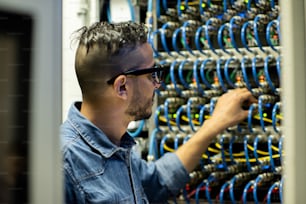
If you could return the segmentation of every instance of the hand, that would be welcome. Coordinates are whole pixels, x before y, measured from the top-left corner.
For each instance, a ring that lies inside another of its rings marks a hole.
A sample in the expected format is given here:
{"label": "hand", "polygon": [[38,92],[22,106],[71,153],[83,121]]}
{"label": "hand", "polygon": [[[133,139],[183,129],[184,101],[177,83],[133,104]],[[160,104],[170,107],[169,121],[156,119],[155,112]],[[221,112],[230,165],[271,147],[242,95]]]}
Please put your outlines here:
{"label": "hand", "polygon": [[243,89],[238,88],[238,89],[231,90],[221,96],[218,100],[213,112],[211,119],[217,120],[225,126],[225,128],[236,125],[237,124],[246,118],[248,114],[248,110],[246,110],[245,106],[249,106],[250,104],[258,102],[257,101],[257,99],[245,88],[241,88]]}

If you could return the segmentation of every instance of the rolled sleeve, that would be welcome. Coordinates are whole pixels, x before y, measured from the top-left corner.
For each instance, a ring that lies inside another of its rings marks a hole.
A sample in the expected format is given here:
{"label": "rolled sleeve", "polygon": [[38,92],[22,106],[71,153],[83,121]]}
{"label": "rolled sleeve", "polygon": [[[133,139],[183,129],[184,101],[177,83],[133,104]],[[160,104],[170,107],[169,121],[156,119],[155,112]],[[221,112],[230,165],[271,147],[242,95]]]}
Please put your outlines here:
{"label": "rolled sleeve", "polygon": [[168,189],[173,195],[177,195],[180,189],[182,189],[186,184],[189,180],[190,178],[188,173],[179,159],[176,154],[172,153],[168,153],[156,161],[156,167],[162,179],[161,183],[163,181],[165,186],[166,185]]}

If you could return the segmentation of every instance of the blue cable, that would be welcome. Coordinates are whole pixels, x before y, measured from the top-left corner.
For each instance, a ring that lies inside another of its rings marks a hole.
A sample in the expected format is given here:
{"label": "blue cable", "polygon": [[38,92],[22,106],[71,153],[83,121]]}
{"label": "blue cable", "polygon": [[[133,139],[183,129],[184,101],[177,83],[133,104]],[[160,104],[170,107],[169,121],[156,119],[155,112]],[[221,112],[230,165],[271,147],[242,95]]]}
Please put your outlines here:
{"label": "blue cable", "polygon": [[127,131],[131,137],[136,137],[140,135],[144,126],[145,122],[144,118],[143,120],[140,121],[140,125],[138,127],[134,132],[128,131]]}
{"label": "blue cable", "polygon": [[177,8],[178,20],[180,18],[182,13],[181,8],[181,0],[177,0]]}
{"label": "blue cable", "polygon": [[205,184],[203,180],[197,187],[196,189],[195,198],[196,204],[199,204],[199,194],[201,190],[201,189]]}
{"label": "blue cable", "polygon": [[210,182],[217,180],[212,176],[209,176],[207,180],[205,180],[205,188],[206,186],[205,192],[206,198],[208,203],[211,204],[212,204],[212,201],[210,197]]}
{"label": "blue cable", "polygon": [[247,10],[251,11],[249,10],[251,10],[251,6],[252,0],[248,0],[247,5]]}
{"label": "blue cable", "polygon": [[168,9],[167,0],[163,0],[162,3],[162,5],[165,12],[166,10],[166,13]]}
{"label": "blue cable", "polygon": [[178,62],[179,64],[179,61],[175,60],[171,63],[170,68],[170,73],[169,71],[171,81],[173,84],[176,91],[179,95],[181,94],[181,90],[182,89],[178,88],[175,75],[175,67]]}
{"label": "blue cable", "polygon": [[174,149],[177,150],[179,146],[179,136],[177,133],[174,140]]}
{"label": "blue cable", "polygon": [[156,139],[157,135],[157,134],[161,132],[159,129],[155,128],[152,132],[150,137],[149,150],[148,155],[154,156],[153,157],[154,160],[158,159],[158,155],[157,140],[156,142],[157,138]]}
{"label": "blue cable", "polygon": [[223,200],[224,194],[224,193],[226,189],[229,185],[229,182],[225,182],[220,189],[219,196],[219,200],[220,204],[224,204],[224,198]]}
{"label": "blue cable", "polygon": [[160,112],[164,107],[163,106],[165,105],[162,104],[158,106],[155,111],[154,118],[155,126],[158,131],[162,131],[161,130],[159,126],[159,118]]}
{"label": "blue cable", "polygon": [[168,110],[169,104],[169,98],[167,98],[164,103],[164,115],[166,119],[166,122],[168,126],[170,131],[174,131],[170,122]]}
{"label": "blue cable", "polygon": [[262,180],[262,175],[259,175],[255,180],[253,187],[253,197],[255,204],[258,204],[259,203],[258,199],[257,194],[258,183]]}
{"label": "blue cable", "polygon": [[268,138],[268,149],[270,160],[270,164],[273,172],[275,172],[275,165],[273,157],[273,151],[272,147],[273,143],[273,137],[271,134]]}
{"label": "blue cable", "polygon": [[254,103],[250,105],[248,112],[248,118],[247,116],[248,126],[249,132],[251,133],[255,132],[253,130],[252,121],[254,109],[258,109],[258,105]]}
{"label": "blue cable", "polygon": [[226,23],[222,25],[221,25],[219,29],[218,30],[217,38],[218,42],[218,44],[222,50],[226,53],[230,55],[231,53],[227,50],[223,44],[224,44],[223,37],[223,32],[225,29],[229,30],[229,25],[230,24]]}
{"label": "blue cable", "polygon": [[229,149],[229,155],[231,160],[231,164],[235,164],[236,163],[233,155],[233,145],[236,139],[237,138],[233,135],[230,140]]}
{"label": "blue cable", "polygon": [[223,134],[220,139],[221,151],[222,165],[226,171],[228,169],[227,166],[225,151],[224,143],[225,137]]}
{"label": "blue cable", "polygon": [[277,27],[278,22],[277,20],[273,20],[269,22],[266,29],[266,40],[269,46],[275,51],[279,53],[280,51],[277,49],[276,49],[271,40],[270,35],[270,31],[273,25],[275,24]]}
{"label": "blue cable", "polygon": [[158,58],[161,57],[161,56],[158,51],[155,47],[154,38],[154,36],[160,34],[160,30],[156,30],[150,33],[152,34],[149,35],[149,39],[148,41],[151,46],[153,50],[154,58]]}
{"label": "blue cable", "polygon": [[205,26],[199,26],[196,31],[195,34],[195,45],[197,50],[202,54],[206,56],[207,56],[207,53],[204,52],[201,45],[201,40],[200,40],[202,36],[201,35],[204,28],[205,30]]}
{"label": "blue cable", "polygon": [[260,136],[259,138],[258,134],[254,140],[253,144],[254,148],[253,153],[256,160],[256,163],[259,164],[261,163],[259,160],[258,154],[257,154],[259,139],[260,141]]}
{"label": "blue cable", "polygon": [[196,56],[195,54],[188,44],[188,42],[186,34],[186,27],[189,26],[190,22],[191,21],[186,21],[181,28],[182,32],[182,38],[184,42],[185,48],[191,55]]}
{"label": "blue cable", "polygon": [[275,1],[274,0],[270,0],[270,4],[272,11],[275,7]]}
{"label": "blue cable", "polygon": [[228,68],[232,61],[233,62],[237,62],[237,59],[233,57],[230,57],[230,58],[226,60],[226,62],[224,66],[224,74],[226,79],[228,83],[232,88],[236,88],[236,86],[232,81],[230,77],[228,72]]}
{"label": "blue cable", "polygon": [[238,18],[242,18],[238,16],[235,16],[231,18],[229,24],[229,33],[231,41],[232,46],[233,46],[238,53],[242,53],[241,52],[238,47],[236,43],[234,32],[235,22]]}
{"label": "blue cable", "polygon": [[248,182],[244,188],[243,192],[242,199],[243,204],[247,204],[247,196],[249,188],[254,185],[254,180],[252,180]]}
{"label": "blue cable", "polygon": [[224,83],[222,78],[221,65],[224,60],[221,58],[220,57],[217,61],[217,65],[216,69],[219,82],[224,92],[227,92],[227,88]]}
{"label": "blue cable", "polygon": [[283,160],[282,157],[283,159],[282,153],[283,155],[283,143],[284,137],[282,136],[279,140],[278,148],[279,148],[280,161],[281,165]]}
{"label": "blue cable", "polygon": [[198,75],[198,65],[200,61],[199,59],[196,59],[193,64],[193,77],[196,83],[198,93],[200,93],[200,95],[203,95],[204,91],[201,85]]}
{"label": "blue cable", "polygon": [[157,0],[156,3],[156,16],[158,20],[160,17],[160,0]]}
{"label": "blue cable", "polygon": [[177,38],[180,32],[182,31],[181,27],[178,28],[173,32],[172,37],[172,45],[174,50],[180,55],[184,57],[186,57],[186,55],[182,54],[177,45]]}
{"label": "blue cable", "polygon": [[185,87],[183,88],[189,89],[190,87],[190,85],[186,82],[184,78],[184,77],[187,75],[183,73],[184,67],[186,63],[188,63],[192,62],[187,59],[186,59],[182,61],[179,66],[178,71],[179,77],[181,84]]}
{"label": "blue cable", "polygon": [[200,110],[199,113],[199,120],[200,126],[202,126],[205,120],[205,111],[208,111],[208,106],[207,105],[203,105]]}
{"label": "blue cable", "polygon": [[273,185],[272,184],[268,191],[267,196],[267,204],[271,204],[271,197],[272,193],[275,188],[279,188],[279,182],[274,182]]}
{"label": "blue cable", "polygon": [[202,80],[206,87],[209,87],[207,88],[212,89],[212,87],[211,83],[208,82],[205,76],[205,73],[204,73],[207,63],[211,62],[215,62],[214,61],[212,58],[208,58],[206,59],[203,61],[202,61],[200,69],[200,75]]}
{"label": "blue cable", "polygon": [[205,26],[205,33],[206,39],[208,42],[209,47],[213,52],[213,54],[214,52],[217,56],[218,54],[212,44],[210,37],[209,30],[214,28],[210,28],[210,26],[213,27],[210,25],[212,22],[212,18],[211,18],[207,20]]}
{"label": "blue cable", "polygon": [[270,77],[269,72],[269,62],[271,58],[272,60],[272,56],[268,55],[265,59],[264,66],[264,70],[266,81],[268,82],[269,86],[273,92],[274,93],[276,93],[276,90],[274,85]]}
{"label": "blue cable", "polygon": [[241,67],[243,78],[244,81],[248,90],[253,94],[252,88],[250,83],[249,82],[246,71],[246,63],[250,61],[250,59],[248,57],[244,56],[241,61]]}
{"label": "blue cable", "polygon": [[259,32],[258,28],[259,24],[259,21],[262,16],[261,14],[260,14],[256,16],[253,23],[253,27],[255,39],[257,43],[257,45],[260,49],[262,52],[266,53],[266,50],[264,49],[260,40]]}
{"label": "blue cable", "polygon": [[179,130],[182,132],[186,133],[187,131],[182,128],[180,123],[181,113],[184,111],[186,111],[186,105],[181,105],[183,106],[180,106],[176,112],[176,124]]}
{"label": "blue cable", "polygon": [[190,97],[187,102],[187,116],[189,120],[190,121],[188,121],[192,131],[195,132],[198,130],[195,128],[195,126],[192,121],[193,121],[193,119],[191,115],[191,108],[193,101],[192,97],[191,99]]}
{"label": "blue cable", "polygon": [[236,201],[234,193],[234,184],[237,179],[237,178],[235,175],[230,181],[229,189],[230,199],[232,203],[232,204],[236,204]]}
{"label": "blue cable", "polygon": [[160,31],[161,33],[161,40],[163,48],[168,54],[169,56],[173,57],[173,55],[172,55],[170,50],[167,45],[166,32],[167,27],[171,26],[173,24],[170,22],[166,22],[168,23],[163,24],[160,30],[162,31]]}
{"label": "blue cable", "polygon": [[209,109],[210,107],[209,113],[210,111],[210,116],[212,116],[215,106],[216,102],[217,102],[217,98],[216,97],[212,97],[210,100]]}
{"label": "blue cable", "polygon": [[248,136],[246,136],[248,135],[244,136],[244,141],[243,139],[244,143],[244,148],[246,163],[248,171],[250,172],[252,171],[251,164],[249,160],[248,145]]}
{"label": "blue cable", "polygon": [[[251,53],[256,53],[251,49],[250,49],[246,38],[247,34],[247,30],[250,26],[250,29],[252,29],[252,26],[251,26],[253,22],[252,21],[248,21],[246,22],[242,25],[241,32],[241,40],[243,45],[246,49],[248,51]],[[250,3],[251,0],[249,0]]]}
{"label": "blue cable", "polygon": [[266,130],[263,118],[264,118],[263,115],[263,107],[264,103],[263,102],[263,98],[260,96],[259,95],[258,102],[258,112],[260,119],[259,117],[261,127],[264,133],[265,131],[266,133]]}
{"label": "blue cable", "polygon": [[279,82],[281,85],[281,56],[278,56],[276,60],[276,66],[278,77]]}
{"label": "blue cable", "polygon": [[256,66],[257,61],[262,61],[262,58],[260,58],[257,56],[255,56],[252,60],[252,72],[254,80],[257,86],[259,87],[261,86],[259,82],[256,69],[257,69],[257,64]]}
{"label": "blue cable", "polygon": [[280,133],[279,128],[277,126],[277,114],[280,108],[280,102],[278,102],[274,104],[272,111],[272,124],[273,128],[276,133]]}
{"label": "blue cable", "polygon": [[184,138],[183,143],[184,144],[189,140],[191,136],[190,135],[186,135]]}
{"label": "blue cable", "polygon": [[281,180],[279,187],[279,192],[280,202],[283,203],[283,189],[284,181],[284,177],[282,177]]}
{"label": "blue cable", "polygon": [[160,146],[160,156],[163,156],[164,154],[164,146],[167,140],[170,139],[168,135],[167,135],[163,136],[163,138],[161,139]]}

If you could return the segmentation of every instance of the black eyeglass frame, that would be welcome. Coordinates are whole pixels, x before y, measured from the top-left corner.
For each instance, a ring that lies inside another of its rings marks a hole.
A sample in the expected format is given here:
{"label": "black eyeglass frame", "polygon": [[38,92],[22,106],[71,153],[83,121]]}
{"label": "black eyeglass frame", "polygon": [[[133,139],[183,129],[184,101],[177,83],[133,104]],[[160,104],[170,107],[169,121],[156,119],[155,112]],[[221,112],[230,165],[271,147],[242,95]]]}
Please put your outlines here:
{"label": "black eyeglass frame", "polygon": [[[110,85],[114,83],[115,79],[121,75],[132,75],[137,76],[146,74],[150,73],[161,72],[161,74],[158,74],[154,77],[152,78],[156,81],[155,82],[159,84],[162,83],[163,79],[164,71],[164,67],[162,65],[156,64],[155,65],[149,68],[146,68],[134,70],[129,70],[125,72],[123,72],[113,77],[106,82]],[[158,78],[158,80],[155,79]]]}

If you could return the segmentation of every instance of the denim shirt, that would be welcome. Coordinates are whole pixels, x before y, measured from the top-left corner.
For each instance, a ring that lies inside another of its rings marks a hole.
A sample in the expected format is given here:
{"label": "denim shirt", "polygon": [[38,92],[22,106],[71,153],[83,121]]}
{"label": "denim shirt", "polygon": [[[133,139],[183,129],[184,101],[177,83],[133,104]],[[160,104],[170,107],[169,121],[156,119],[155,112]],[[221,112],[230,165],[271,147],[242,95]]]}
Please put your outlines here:
{"label": "denim shirt", "polygon": [[61,133],[63,160],[63,167],[65,182],[65,201],[70,204],[97,203],[122,203],[126,204],[133,203],[165,203],[171,196],[175,196],[179,191],[189,180],[189,175],[178,158],[174,153],[168,153],[154,162],[147,162],[139,157],[131,148],[135,143],[134,139],[126,133],[122,137],[120,147],[113,144],[103,132],[81,114],[79,110],[81,105],[81,102],[75,102],[71,107],[69,111],[67,120],[61,125]]}

